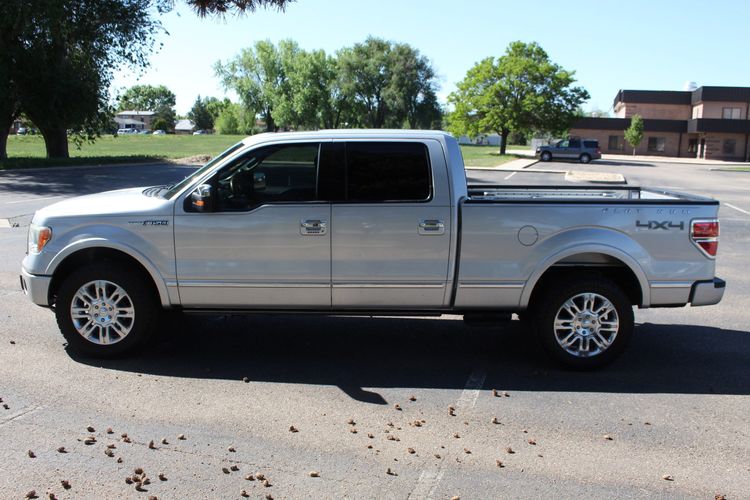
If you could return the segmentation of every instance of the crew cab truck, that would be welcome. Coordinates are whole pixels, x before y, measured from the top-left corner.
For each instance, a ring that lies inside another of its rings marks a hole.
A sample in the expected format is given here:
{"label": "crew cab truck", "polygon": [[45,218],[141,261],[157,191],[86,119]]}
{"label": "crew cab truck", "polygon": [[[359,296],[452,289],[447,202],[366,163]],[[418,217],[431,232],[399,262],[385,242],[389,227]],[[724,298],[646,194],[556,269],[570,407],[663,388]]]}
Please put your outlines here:
{"label": "crew cab truck", "polygon": [[620,355],[633,331],[633,308],[714,305],[722,299],[725,282],[714,277],[719,232],[718,201],[697,196],[629,187],[552,187],[468,186],[460,149],[451,135],[429,131],[346,131],[258,134],[238,143],[176,185],[119,190],[69,199],[38,210],[30,227],[28,253],[22,264],[21,287],[35,304],[52,308],[70,349],[103,358],[131,352],[151,335],[163,308],[188,311],[305,312],[363,315],[518,314],[551,356],[568,366],[584,369],[600,366]]}

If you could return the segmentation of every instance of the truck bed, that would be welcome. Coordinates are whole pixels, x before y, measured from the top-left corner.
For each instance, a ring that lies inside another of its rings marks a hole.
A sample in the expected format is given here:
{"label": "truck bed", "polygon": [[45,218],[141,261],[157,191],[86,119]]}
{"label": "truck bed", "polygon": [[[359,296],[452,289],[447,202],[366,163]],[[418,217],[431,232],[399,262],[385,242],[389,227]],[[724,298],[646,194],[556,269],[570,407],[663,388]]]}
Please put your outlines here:
{"label": "truck bed", "polygon": [[659,189],[628,186],[549,186],[472,184],[468,186],[469,202],[554,202],[597,203],[625,203],[686,204],[717,205],[718,201],[709,198]]}

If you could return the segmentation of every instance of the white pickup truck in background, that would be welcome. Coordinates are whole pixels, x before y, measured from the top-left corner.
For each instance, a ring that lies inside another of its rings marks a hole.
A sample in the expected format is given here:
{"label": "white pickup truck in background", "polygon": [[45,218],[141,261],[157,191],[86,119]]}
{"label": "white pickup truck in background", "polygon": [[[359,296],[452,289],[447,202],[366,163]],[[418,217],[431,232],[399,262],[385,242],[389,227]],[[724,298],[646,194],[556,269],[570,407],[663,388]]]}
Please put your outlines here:
{"label": "white pickup truck in background", "polygon": [[69,347],[93,356],[114,356],[131,352],[152,334],[161,310],[315,313],[345,314],[506,315],[517,313],[554,359],[574,368],[593,368],[614,360],[625,347],[634,327],[632,307],[678,307],[716,304],[722,299],[725,283],[714,275],[719,232],[718,201],[697,196],[631,187],[531,187],[467,186],[460,149],[453,137],[440,131],[338,131],[255,135],[234,146],[178,184],[122,190],[74,198],[48,206],[35,214],[29,233],[29,250],[22,266],[21,285],[34,303],[53,308]]}

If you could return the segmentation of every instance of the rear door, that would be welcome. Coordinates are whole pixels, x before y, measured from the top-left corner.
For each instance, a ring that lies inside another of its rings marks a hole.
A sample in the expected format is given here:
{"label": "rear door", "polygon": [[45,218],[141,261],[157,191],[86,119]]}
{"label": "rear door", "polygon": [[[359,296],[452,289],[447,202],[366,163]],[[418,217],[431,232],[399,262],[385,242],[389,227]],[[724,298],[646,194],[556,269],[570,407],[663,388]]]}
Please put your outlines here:
{"label": "rear door", "polygon": [[332,281],[332,308],[394,309],[425,308],[441,308],[445,302],[452,226],[447,168],[442,148],[437,141],[363,141],[333,142],[334,153],[329,157],[339,171],[338,179],[344,179],[337,188],[344,191],[331,209]]}

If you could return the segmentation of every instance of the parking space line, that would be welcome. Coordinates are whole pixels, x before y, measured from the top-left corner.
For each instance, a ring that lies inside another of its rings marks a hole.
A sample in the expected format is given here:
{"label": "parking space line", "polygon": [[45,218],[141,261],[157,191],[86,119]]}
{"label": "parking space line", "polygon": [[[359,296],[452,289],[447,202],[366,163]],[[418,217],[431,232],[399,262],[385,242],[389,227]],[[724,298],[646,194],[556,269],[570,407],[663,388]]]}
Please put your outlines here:
{"label": "parking space line", "polygon": [[[422,471],[413,490],[408,496],[409,499],[422,499],[431,500],[444,475],[444,468],[446,461],[447,452],[442,458],[439,463]],[[472,371],[468,378],[464,388],[455,405],[457,411],[467,410],[475,407],[479,395],[487,375],[486,369],[478,368]]]}
{"label": "parking space line", "polygon": [[750,212],[726,202],[723,204],[731,208],[747,215],[750,215]]}
{"label": "parking space line", "polygon": [[504,180],[507,180],[514,176],[517,172],[512,172],[512,173],[505,177]]}

